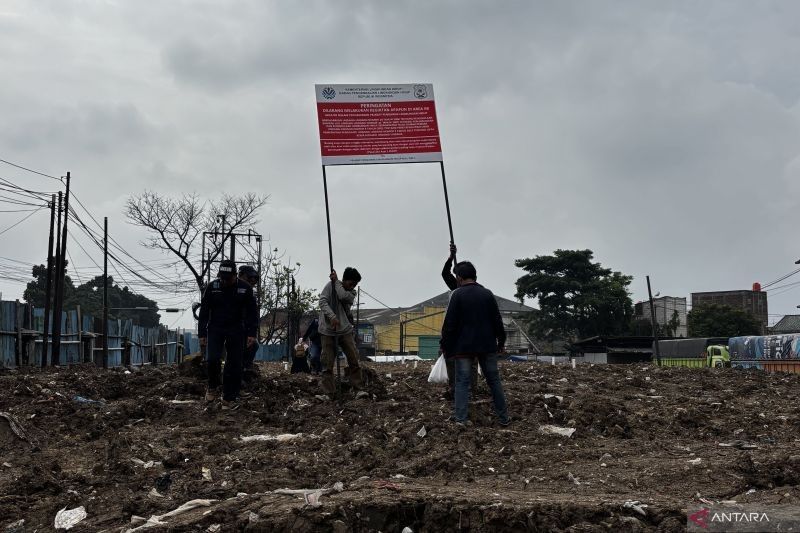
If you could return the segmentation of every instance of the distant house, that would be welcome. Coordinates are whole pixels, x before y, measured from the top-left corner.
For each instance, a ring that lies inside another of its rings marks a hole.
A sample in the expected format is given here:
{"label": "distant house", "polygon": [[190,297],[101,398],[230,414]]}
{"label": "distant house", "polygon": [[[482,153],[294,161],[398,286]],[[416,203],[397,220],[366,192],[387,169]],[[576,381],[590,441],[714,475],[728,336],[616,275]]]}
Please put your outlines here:
{"label": "distant house", "polygon": [[771,329],[772,334],[778,335],[783,334],[800,333],[800,315],[785,315],[782,319],[775,324]]}
{"label": "distant house", "polygon": [[[360,319],[372,325],[373,329],[372,345],[377,353],[386,354],[402,353],[417,354],[422,358],[433,359],[438,355],[439,343],[442,325],[450,296],[448,291],[408,307],[389,309],[361,309]],[[538,348],[526,333],[524,316],[531,312],[532,308],[511,300],[495,295],[505,327],[507,337],[506,350],[511,353],[538,353]],[[368,345],[366,335],[362,344]]]}

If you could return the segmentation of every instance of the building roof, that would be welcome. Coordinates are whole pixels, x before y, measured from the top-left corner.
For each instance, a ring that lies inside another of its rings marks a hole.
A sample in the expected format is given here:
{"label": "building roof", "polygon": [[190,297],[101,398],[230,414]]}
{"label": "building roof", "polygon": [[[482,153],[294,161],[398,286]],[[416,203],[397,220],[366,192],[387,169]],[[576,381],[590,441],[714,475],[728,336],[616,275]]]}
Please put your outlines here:
{"label": "building roof", "polygon": [[800,315],[785,315],[781,320],[774,325],[772,329],[773,333],[800,333]]}
{"label": "building roof", "polygon": [[[423,312],[426,307],[446,308],[449,302],[450,292],[448,291],[411,306],[392,309],[361,309],[360,314],[360,319],[368,321],[376,325],[386,324],[398,321],[398,312]],[[532,307],[495,295],[501,313],[527,313],[535,310]]]}

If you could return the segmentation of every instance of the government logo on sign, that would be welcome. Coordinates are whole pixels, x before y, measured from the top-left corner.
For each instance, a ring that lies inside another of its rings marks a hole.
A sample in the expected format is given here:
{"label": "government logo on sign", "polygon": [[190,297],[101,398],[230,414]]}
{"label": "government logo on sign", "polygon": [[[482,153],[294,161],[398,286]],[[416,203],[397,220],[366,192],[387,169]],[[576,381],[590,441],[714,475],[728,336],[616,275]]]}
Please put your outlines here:
{"label": "government logo on sign", "polygon": [[328,99],[332,99],[336,96],[336,92],[334,88],[330,87],[325,87],[322,91],[321,93],[324,98]]}
{"label": "government logo on sign", "polygon": [[414,85],[413,88],[414,92],[414,96],[419,99],[423,99],[427,97],[427,87],[424,85]]}

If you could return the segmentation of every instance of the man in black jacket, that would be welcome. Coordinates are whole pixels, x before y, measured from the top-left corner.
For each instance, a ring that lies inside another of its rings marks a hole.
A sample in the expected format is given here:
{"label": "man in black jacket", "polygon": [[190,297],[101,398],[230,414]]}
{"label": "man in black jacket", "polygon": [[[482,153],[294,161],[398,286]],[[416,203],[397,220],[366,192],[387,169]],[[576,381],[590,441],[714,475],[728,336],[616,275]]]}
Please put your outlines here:
{"label": "man in black jacket", "polygon": [[502,320],[496,300],[491,291],[478,284],[475,267],[469,262],[457,263],[455,270],[459,288],[452,293],[442,328],[442,348],[447,356],[455,359],[456,386],[455,393],[454,420],[460,424],[468,421],[468,408],[473,361],[477,359],[492,395],[494,409],[502,425],[508,425],[510,421],[497,363],[497,354],[503,352],[506,336]]}
{"label": "man in black jacket", "polygon": [[[236,266],[233,261],[225,260],[220,263],[218,278],[207,286],[202,298],[199,316],[198,331],[201,347],[206,347],[209,380],[206,401],[212,401],[216,399],[221,380],[223,387],[223,408],[230,408],[239,397],[241,384],[242,360],[245,344],[249,346],[255,344],[258,321],[257,305],[251,285],[236,277]],[[227,353],[223,379],[220,379],[223,347]]]}

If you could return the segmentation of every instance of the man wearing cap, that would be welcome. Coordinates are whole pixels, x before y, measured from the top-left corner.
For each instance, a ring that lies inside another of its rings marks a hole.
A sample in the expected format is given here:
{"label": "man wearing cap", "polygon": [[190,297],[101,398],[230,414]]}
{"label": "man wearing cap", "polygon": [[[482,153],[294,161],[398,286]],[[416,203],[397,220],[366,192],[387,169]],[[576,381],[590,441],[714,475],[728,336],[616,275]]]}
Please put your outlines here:
{"label": "man wearing cap", "polygon": [[[254,361],[258,351],[259,347],[257,342],[250,344],[246,344],[243,357],[243,367],[242,376],[244,385],[248,383],[255,377],[254,365]],[[255,268],[249,265],[240,265],[238,272],[239,280],[246,282],[252,289],[257,294],[259,278],[258,273]]]}
{"label": "man wearing cap", "polygon": [[[242,359],[245,344],[249,346],[255,344],[258,318],[257,304],[251,286],[236,277],[236,266],[234,261],[224,259],[220,264],[218,278],[209,284],[202,297],[199,318],[198,331],[201,347],[206,347],[209,379],[206,400],[213,401],[218,397],[218,390],[222,381],[223,395],[223,408],[229,408],[238,399],[241,385]],[[223,349],[228,353],[223,375],[221,380],[222,354]]]}
{"label": "man wearing cap", "polygon": [[321,338],[322,352],[322,370],[321,388],[325,394],[333,394],[336,390],[333,371],[339,347],[344,351],[348,364],[346,371],[349,377],[350,384],[355,388],[360,388],[362,381],[362,375],[359,363],[358,351],[355,344],[354,329],[352,315],[350,311],[356,296],[355,286],[361,281],[361,275],[355,268],[347,267],[340,282],[335,271],[330,272],[330,281],[323,289],[320,295],[319,302],[320,313],[318,330]]}

